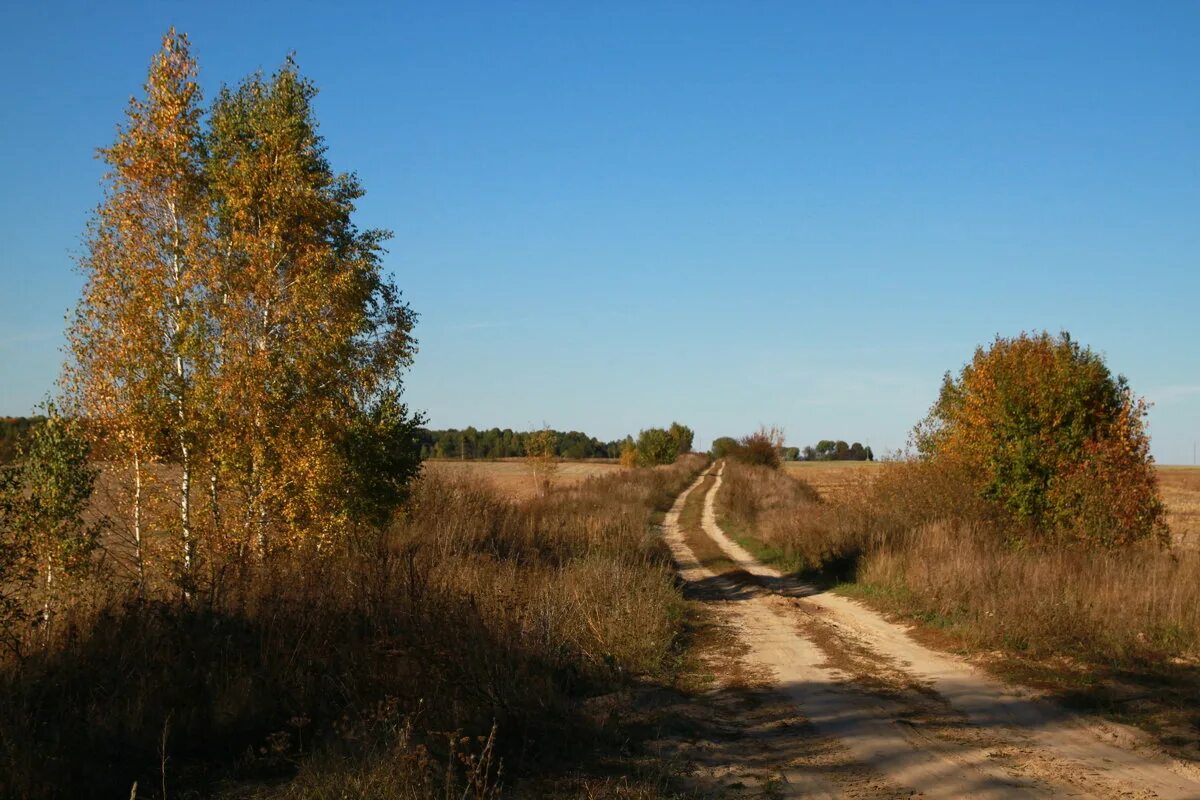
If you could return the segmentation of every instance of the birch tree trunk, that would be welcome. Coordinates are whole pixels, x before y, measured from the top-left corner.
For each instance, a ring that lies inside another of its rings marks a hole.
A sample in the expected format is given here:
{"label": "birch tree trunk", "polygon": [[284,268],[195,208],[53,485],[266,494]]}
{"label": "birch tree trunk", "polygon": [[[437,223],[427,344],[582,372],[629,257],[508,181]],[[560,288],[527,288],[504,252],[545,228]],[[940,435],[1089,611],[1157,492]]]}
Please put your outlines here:
{"label": "birch tree trunk", "polygon": [[142,540],[142,482],[140,452],[135,449],[133,462],[134,474],[134,489],[132,515],[133,519],[133,539],[138,591],[140,596],[144,591],[145,585],[145,564]]}
{"label": "birch tree trunk", "polygon": [[182,568],[185,596],[190,596],[190,582],[194,557],[194,545],[191,521],[190,496],[192,469],[186,403],[187,379],[182,348],[185,323],[183,315],[184,305],[183,264],[179,254],[181,248],[179,219],[174,202],[169,201],[173,235],[172,248],[172,267],[174,286],[174,334],[172,341],[175,375],[175,399],[178,426],[177,437],[181,460],[181,475],[179,487],[179,497],[182,551]]}
{"label": "birch tree trunk", "polygon": [[45,592],[42,615],[43,621],[43,646],[48,648],[50,641],[51,613],[51,595],[53,587],[53,556],[48,554],[46,564],[45,581],[44,588]]}

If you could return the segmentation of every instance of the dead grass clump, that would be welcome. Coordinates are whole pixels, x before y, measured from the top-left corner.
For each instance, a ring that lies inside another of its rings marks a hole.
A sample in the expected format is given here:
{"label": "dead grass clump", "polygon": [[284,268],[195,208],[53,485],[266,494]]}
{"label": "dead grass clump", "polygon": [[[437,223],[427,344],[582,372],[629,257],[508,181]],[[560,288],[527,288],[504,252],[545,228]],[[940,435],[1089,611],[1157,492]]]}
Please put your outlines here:
{"label": "dead grass clump", "polygon": [[815,490],[804,481],[796,479],[769,467],[748,464],[732,460],[727,462],[723,477],[721,504],[725,513],[740,524],[751,525],[758,521],[759,515],[782,509],[793,509],[799,506],[818,503],[819,497]]}
{"label": "dead grass clump", "polygon": [[856,557],[862,547],[860,531],[846,515],[837,513],[808,483],[776,470],[729,461],[726,466],[722,488],[715,502],[721,523],[737,538],[755,549],[757,556],[784,571],[814,572]]}
{"label": "dead grass clump", "polygon": [[1168,658],[1200,656],[1200,555],[1191,551],[1173,555],[1150,545],[1115,552],[1075,548],[1014,548],[993,532],[949,521],[923,526],[897,546],[879,548],[865,558],[858,575],[859,582],[872,593],[885,595],[895,606],[960,635],[973,646],[986,649],[1001,648],[1038,656],[1069,654],[1109,663],[1127,663]]}

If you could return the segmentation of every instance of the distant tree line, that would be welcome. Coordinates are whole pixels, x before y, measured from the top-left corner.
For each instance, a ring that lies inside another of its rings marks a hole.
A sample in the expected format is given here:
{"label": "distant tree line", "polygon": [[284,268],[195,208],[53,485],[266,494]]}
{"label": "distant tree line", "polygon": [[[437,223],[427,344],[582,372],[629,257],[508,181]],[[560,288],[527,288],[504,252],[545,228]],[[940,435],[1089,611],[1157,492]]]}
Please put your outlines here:
{"label": "distant tree line", "polygon": [[[772,461],[874,461],[874,455],[870,447],[865,447],[859,442],[849,444],[841,440],[822,440],[815,445],[802,448],[782,446],[782,432],[777,429],[763,429],[756,434],[740,439],[729,437],[719,437],[712,442],[711,452],[714,458],[735,457],[755,463],[766,463]],[[767,457],[768,451],[773,451],[775,456]]]}
{"label": "distant tree line", "polygon": [[[821,440],[815,446],[807,446],[799,451],[797,460],[812,461],[874,461],[874,453],[869,446],[865,447],[859,442],[849,444],[842,440]],[[795,448],[787,448],[791,451]]]}
{"label": "distant tree line", "polygon": [[431,430],[420,429],[416,432],[422,458],[445,458],[486,459],[519,457],[528,455],[530,442],[534,436],[552,435],[555,439],[554,452],[558,457],[572,459],[595,458],[619,458],[623,440],[603,441],[579,431],[516,431],[496,428],[479,430],[472,426],[464,429]]}

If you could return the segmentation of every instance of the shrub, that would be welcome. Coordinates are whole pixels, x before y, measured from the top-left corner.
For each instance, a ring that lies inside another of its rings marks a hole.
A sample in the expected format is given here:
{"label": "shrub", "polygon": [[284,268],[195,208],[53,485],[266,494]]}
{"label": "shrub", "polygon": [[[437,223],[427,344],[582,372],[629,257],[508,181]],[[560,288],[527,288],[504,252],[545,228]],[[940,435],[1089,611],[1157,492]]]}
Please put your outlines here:
{"label": "shrub", "polygon": [[557,460],[558,436],[556,432],[548,428],[544,428],[529,435],[525,442],[526,454],[526,461],[529,466],[535,485],[539,493],[546,493],[549,489],[551,479],[557,468]]}
{"label": "shrub", "polygon": [[639,463],[643,466],[652,466],[672,463],[678,457],[678,445],[676,441],[666,429],[658,428],[652,428],[640,431],[636,446]]}
{"label": "shrub", "polygon": [[1148,405],[1133,395],[1124,376],[1113,376],[1099,355],[1073,341],[1066,332],[1054,337],[1044,332],[996,339],[988,349],[980,348],[956,378],[947,373],[938,399],[913,435],[919,452],[930,459],[958,464],[979,494],[1006,510],[1018,524],[1021,537],[1039,530],[1059,539],[1113,545],[1151,537],[1165,541],[1164,509],[1158,493],[1144,420]]}
{"label": "shrub", "polygon": [[781,465],[784,439],[783,431],[777,427],[770,427],[762,426],[758,431],[742,438],[729,453],[730,457],[747,464],[757,465],[777,468]]}
{"label": "shrub", "polygon": [[621,466],[625,468],[632,468],[637,466],[638,462],[638,451],[631,439],[624,441],[621,449],[619,458]]}
{"label": "shrub", "polygon": [[731,437],[719,437],[712,442],[710,450],[711,455],[715,459],[719,459],[731,456],[738,446],[738,441]]}
{"label": "shrub", "polygon": [[694,439],[694,433],[692,429],[677,422],[672,422],[668,432],[673,441],[675,442],[677,455],[682,455],[691,451]]}
{"label": "shrub", "polygon": [[0,618],[12,622],[21,617],[16,597],[21,593],[16,584],[29,583],[30,597],[40,594],[42,635],[48,635],[49,627],[67,588],[63,581],[92,567],[91,556],[103,528],[103,521],[86,522],[85,515],[99,471],[88,462],[89,450],[78,420],[61,416],[51,404],[46,421],[32,430],[21,450],[19,463],[5,468],[0,483],[0,578],[9,588],[0,596]]}

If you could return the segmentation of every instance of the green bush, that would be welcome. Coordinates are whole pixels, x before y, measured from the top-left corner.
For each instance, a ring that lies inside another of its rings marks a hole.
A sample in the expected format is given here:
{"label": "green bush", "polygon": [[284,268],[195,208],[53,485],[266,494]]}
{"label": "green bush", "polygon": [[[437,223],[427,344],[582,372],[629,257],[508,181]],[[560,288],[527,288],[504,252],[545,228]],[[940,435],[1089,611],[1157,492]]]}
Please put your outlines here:
{"label": "green bush", "polygon": [[1044,332],[996,339],[988,349],[980,348],[956,378],[947,373],[938,399],[913,435],[920,454],[930,459],[959,465],[980,495],[1004,509],[1018,524],[1015,536],[1045,533],[1060,539],[1112,545],[1148,538],[1166,539],[1167,531],[1145,427],[1146,403],[1133,395],[1124,376],[1113,376],[1100,355],[1072,340],[1066,332],[1054,337]]}
{"label": "green bush", "polygon": [[653,428],[640,431],[636,446],[639,464],[643,466],[652,466],[672,463],[681,455],[690,452],[693,444],[694,436],[692,429],[677,422],[673,422],[669,429]]}
{"label": "green bush", "polygon": [[665,428],[651,428],[640,431],[636,445],[639,463],[643,466],[650,466],[673,463],[678,455],[678,446],[676,441]]}
{"label": "green bush", "polygon": [[730,456],[738,446],[737,440],[731,437],[719,437],[714,440],[710,449],[710,453],[714,459],[720,459]]}

